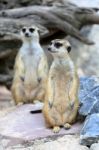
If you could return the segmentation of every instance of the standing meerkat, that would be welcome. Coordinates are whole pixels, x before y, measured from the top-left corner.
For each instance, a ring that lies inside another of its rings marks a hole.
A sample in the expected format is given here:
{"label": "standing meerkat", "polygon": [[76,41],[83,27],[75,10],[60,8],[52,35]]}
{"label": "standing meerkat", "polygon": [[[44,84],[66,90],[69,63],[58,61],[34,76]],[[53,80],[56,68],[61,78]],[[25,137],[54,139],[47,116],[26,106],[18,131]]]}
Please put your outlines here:
{"label": "standing meerkat", "polygon": [[75,122],[79,104],[78,99],[78,94],[79,82],[76,70],[74,65],[69,55],[71,48],[69,41],[56,39],[52,41],[48,49],[52,55],[54,59],[49,72],[48,83],[47,91],[46,100],[44,104],[43,112],[45,120],[47,127],[51,127],[53,128],[53,132],[59,132],[60,128],[60,126],[62,126],[66,129],[68,129],[72,126],[70,125]]}
{"label": "standing meerkat", "polygon": [[45,96],[45,90],[48,73],[48,64],[46,55],[39,42],[39,37],[38,28],[34,26],[30,27],[23,27],[20,33],[21,38],[23,42],[22,46],[20,49],[15,61],[15,65],[14,72],[15,70],[12,86],[12,95],[14,99],[16,104],[24,103],[33,102],[36,100],[38,100],[43,101]]}

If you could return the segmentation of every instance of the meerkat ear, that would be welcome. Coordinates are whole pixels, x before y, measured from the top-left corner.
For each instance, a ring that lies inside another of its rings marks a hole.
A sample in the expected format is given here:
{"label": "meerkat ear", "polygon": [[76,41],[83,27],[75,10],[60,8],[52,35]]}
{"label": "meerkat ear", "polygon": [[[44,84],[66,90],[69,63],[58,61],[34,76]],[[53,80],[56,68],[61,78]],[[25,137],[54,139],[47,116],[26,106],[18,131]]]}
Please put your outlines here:
{"label": "meerkat ear", "polygon": [[36,27],[37,32],[38,30],[39,36],[40,34],[40,28]]}
{"label": "meerkat ear", "polygon": [[71,46],[68,46],[67,48],[68,54],[71,50]]}
{"label": "meerkat ear", "polygon": [[37,29],[39,34],[39,36],[41,32],[39,28]]}

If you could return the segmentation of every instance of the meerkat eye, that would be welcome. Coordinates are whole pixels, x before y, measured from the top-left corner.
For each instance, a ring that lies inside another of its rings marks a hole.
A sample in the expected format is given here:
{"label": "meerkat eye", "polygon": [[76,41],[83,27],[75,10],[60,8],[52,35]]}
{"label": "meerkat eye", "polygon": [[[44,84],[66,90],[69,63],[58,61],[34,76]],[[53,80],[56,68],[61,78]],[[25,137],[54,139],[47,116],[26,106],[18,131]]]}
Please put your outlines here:
{"label": "meerkat eye", "polygon": [[35,29],[33,28],[29,28],[29,30],[32,34],[33,33]]}
{"label": "meerkat eye", "polygon": [[26,28],[22,28],[22,32],[25,33],[26,32]]}
{"label": "meerkat eye", "polygon": [[71,50],[71,46],[68,46],[67,48],[68,54]]}
{"label": "meerkat eye", "polygon": [[58,42],[53,45],[57,48],[60,48],[62,45],[63,44]]}

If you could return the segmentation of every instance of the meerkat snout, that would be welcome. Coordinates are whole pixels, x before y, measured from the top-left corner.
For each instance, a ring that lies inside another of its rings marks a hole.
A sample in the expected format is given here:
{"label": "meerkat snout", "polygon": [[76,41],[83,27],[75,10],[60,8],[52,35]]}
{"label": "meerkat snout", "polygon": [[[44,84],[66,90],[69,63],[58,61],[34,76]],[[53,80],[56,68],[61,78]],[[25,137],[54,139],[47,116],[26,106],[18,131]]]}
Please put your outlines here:
{"label": "meerkat snout", "polygon": [[29,33],[25,33],[26,38],[27,37],[31,37],[29,35]]}
{"label": "meerkat snout", "polygon": [[33,32],[35,31],[35,28],[31,27],[30,28],[24,27],[22,29],[22,34],[26,37],[31,37]]}
{"label": "meerkat snout", "polygon": [[51,49],[52,48],[48,47],[48,51],[51,51]]}

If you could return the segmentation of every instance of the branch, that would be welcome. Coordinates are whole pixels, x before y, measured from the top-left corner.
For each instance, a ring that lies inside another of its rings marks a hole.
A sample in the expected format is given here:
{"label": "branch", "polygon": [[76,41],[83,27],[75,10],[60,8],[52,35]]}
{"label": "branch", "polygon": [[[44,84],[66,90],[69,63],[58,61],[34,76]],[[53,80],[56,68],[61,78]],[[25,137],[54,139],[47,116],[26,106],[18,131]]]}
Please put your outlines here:
{"label": "branch", "polygon": [[[50,7],[46,6],[36,6],[20,8],[9,10],[5,10],[0,12],[0,16],[5,18],[9,20],[6,20],[6,24],[10,24],[8,25],[11,26],[12,22],[15,27],[15,23],[16,24],[18,28],[24,26],[22,25],[34,24],[38,24],[38,19],[32,20],[34,19],[33,17],[34,15],[40,18],[39,20],[39,24],[42,25],[43,29],[45,27],[47,31],[45,35],[43,32],[43,36],[41,33],[41,37],[45,38],[51,35],[48,33],[50,33],[49,29],[55,29],[62,31],[66,33],[66,35],[70,35],[78,39],[87,44],[93,44],[93,42],[88,40],[88,39],[82,36],[79,31],[79,28],[85,25],[85,22],[86,22],[87,25],[89,21],[84,21],[84,18],[86,18],[86,20],[88,20],[88,16],[90,13],[93,17],[94,14],[96,17],[95,12],[99,9],[95,8],[78,8],[74,5],[70,7],[70,3],[69,6],[67,3],[67,6],[54,6]],[[28,18],[31,14],[31,18],[29,22],[28,23]],[[25,21],[24,18],[22,19],[18,19],[21,18],[23,17],[26,17]],[[14,19],[11,21],[12,18],[17,18],[15,19]],[[4,24],[3,21],[2,19],[2,24]],[[91,19],[90,17],[90,21],[91,23]],[[54,35],[54,32],[53,33]]]}
{"label": "branch", "polygon": [[[0,61],[1,59],[0,67],[0,71],[2,71],[2,73],[7,73],[4,75],[8,75],[12,78],[12,74],[13,66],[15,58],[17,51],[18,50],[22,43],[19,34],[20,29],[24,26],[37,25],[40,29],[40,38],[43,44],[47,44],[48,41],[55,38],[64,38],[64,37],[69,35],[81,41],[86,44],[93,44],[93,42],[88,39],[81,34],[79,30],[84,26],[91,24],[99,24],[99,17],[97,13],[99,9],[97,8],[92,8],[78,7],[78,6],[71,3],[67,3],[63,4],[60,4],[52,6],[32,6],[20,8],[13,9],[9,9],[0,11]],[[0,82],[11,84],[11,79],[10,82],[8,76],[4,78],[1,75],[2,80]],[[2,66],[2,62],[5,62],[4,66]],[[6,71],[6,67],[10,71],[8,72]]]}

